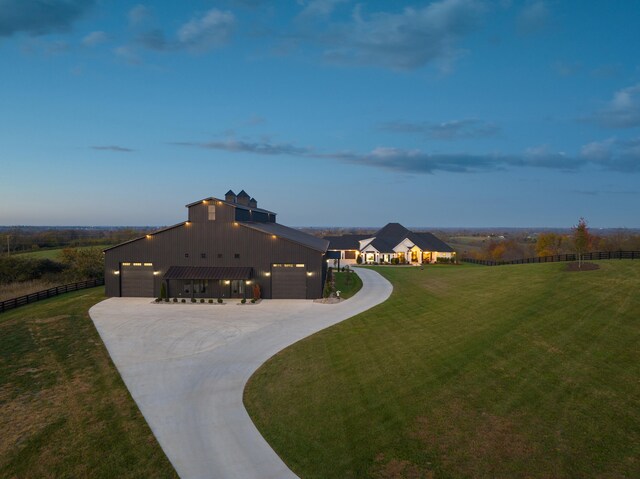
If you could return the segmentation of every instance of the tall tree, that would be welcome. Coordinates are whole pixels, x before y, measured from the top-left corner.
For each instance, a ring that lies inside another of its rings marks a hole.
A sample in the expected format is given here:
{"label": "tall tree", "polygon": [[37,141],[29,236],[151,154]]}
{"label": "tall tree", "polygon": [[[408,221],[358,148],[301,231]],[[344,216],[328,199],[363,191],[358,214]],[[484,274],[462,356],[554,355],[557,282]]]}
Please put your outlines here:
{"label": "tall tree", "polygon": [[574,247],[578,257],[578,265],[580,269],[582,265],[582,259],[585,252],[587,252],[590,247],[592,239],[591,235],[588,228],[586,220],[582,217],[579,220],[578,224],[573,227],[573,239]]}

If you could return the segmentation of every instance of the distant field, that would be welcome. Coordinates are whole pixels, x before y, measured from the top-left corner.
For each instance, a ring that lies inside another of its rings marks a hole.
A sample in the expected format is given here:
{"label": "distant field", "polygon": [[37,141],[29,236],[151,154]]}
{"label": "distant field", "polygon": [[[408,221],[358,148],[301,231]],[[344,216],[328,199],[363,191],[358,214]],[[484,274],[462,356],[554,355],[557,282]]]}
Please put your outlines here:
{"label": "distant field", "polygon": [[88,309],[103,298],[103,288],[94,288],[53,298],[0,315],[0,478],[51,477],[82,478],[173,478],[177,476],[124,385],[87,313]]}
{"label": "distant field", "polygon": [[425,268],[377,268],[395,285],[391,299],[375,308],[296,343],[270,359],[251,378],[245,391],[245,405],[260,431],[292,470],[302,478],[517,478],[640,477],[640,294],[640,261],[601,261],[599,271],[566,272],[564,263],[491,267],[442,265]]}
{"label": "distant field", "polygon": [[[45,249],[22,253],[17,253],[22,257],[26,257],[38,259],[50,259],[58,262],[61,258],[61,254],[64,248],[57,248],[55,249]],[[77,249],[97,248],[102,249],[108,248],[113,245],[97,245],[93,246],[71,247]]]}

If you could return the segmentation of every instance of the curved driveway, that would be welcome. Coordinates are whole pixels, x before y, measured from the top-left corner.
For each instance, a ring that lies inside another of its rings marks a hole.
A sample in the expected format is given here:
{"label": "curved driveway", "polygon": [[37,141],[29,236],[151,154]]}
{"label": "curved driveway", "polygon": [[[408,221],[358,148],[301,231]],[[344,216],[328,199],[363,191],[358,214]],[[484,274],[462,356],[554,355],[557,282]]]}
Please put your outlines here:
{"label": "curved driveway", "polygon": [[235,301],[225,305],[177,304],[153,304],[146,298],[110,298],[94,306],[89,312],[113,360],[128,388],[162,447],[178,473],[183,479],[198,478],[284,479],[296,477],[274,452],[255,427],[243,405],[244,386],[254,371],[270,357],[287,346],[307,336],[368,309],[386,300],[392,292],[391,284],[374,271],[359,268],[358,273],[364,283],[361,291],[349,300],[336,304],[320,304],[305,300],[267,300],[255,305],[237,306]]}

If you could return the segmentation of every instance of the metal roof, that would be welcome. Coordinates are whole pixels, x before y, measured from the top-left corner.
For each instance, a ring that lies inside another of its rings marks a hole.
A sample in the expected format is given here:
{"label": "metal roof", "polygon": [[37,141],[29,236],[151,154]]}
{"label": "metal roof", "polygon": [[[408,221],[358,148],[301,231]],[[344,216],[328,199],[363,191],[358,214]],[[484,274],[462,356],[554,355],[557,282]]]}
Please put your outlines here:
{"label": "metal roof", "polygon": [[251,278],[252,272],[252,267],[204,267],[182,266],[171,266],[165,274],[163,278],[167,280],[247,280]]}
{"label": "metal roof", "polygon": [[214,197],[208,197],[191,203],[184,206],[189,207],[194,206],[203,202],[204,201],[220,202],[227,205],[237,208],[247,210],[264,213],[268,214],[277,215],[275,212],[260,208],[254,207],[249,206],[231,202],[221,199]]}
{"label": "metal roof", "polygon": [[239,222],[240,225],[268,234],[294,242],[323,253],[326,252],[329,245],[329,241],[316,237],[295,229],[276,223],[252,222]]}
{"label": "metal roof", "polygon": [[246,190],[241,190],[240,193],[239,192],[237,196],[238,198],[243,197],[250,198],[250,196],[244,191]]}
{"label": "metal roof", "polygon": [[144,239],[149,235],[153,236],[154,235],[185,225],[189,221],[185,221],[168,227],[163,228],[133,239],[126,241],[114,246],[104,249],[103,253],[112,249],[137,241]]}

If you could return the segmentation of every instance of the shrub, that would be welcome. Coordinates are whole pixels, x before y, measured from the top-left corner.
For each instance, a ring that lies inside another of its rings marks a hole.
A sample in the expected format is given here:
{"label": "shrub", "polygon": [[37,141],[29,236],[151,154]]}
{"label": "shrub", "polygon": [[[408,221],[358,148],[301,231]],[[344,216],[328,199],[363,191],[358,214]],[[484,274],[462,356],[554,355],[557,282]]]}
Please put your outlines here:
{"label": "shrub", "polygon": [[253,298],[250,300],[252,301],[250,302],[255,304],[256,303],[256,299],[254,298]]}
{"label": "shrub", "polygon": [[222,298],[218,298],[217,301],[217,303],[222,304],[223,302]]}
{"label": "shrub", "polygon": [[245,304],[246,303],[246,299],[244,297],[241,301],[241,304]]}
{"label": "shrub", "polygon": [[191,303],[195,303],[198,301],[194,298],[191,298]]}
{"label": "shrub", "polygon": [[178,302],[178,299],[177,298],[173,298],[173,302],[176,303]]}
{"label": "shrub", "polygon": [[362,264],[362,255],[358,255],[356,259],[356,263],[359,265]]}
{"label": "shrub", "polygon": [[258,298],[259,300],[261,296],[261,292],[260,287],[256,282],[253,287],[253,298],[257,300]]}
{"label": "shrub", "polygon": [[182,298],[184,299],[181,299],[181,303],[186,303],[186,299]]}
{"label": "shrub", "polygon": [[165,297],[164,300],[164,302],[168,302],[167,303],[171,300],[167,297]]}
{"label": "shrub", "polygon": [[331,285],[328,281],[325,284],[325,286],[323,292],[323,296],[324,298],[328,298],[331,294],[332,290]]}
{"label": "shrub", "polygon": [[163,299],[159,297],[155,299],[156,304],[157,303],[160,303],[162,300]]}
{"label": "shrub", "polygon": [[200,301],[201,304],[205,302],[204,298],[201,298]]}
{"label": "shrub", "polygon": [[213,299],[209,299],[208,302],[209,304],[213,304],[214,300],[213,302]]}

